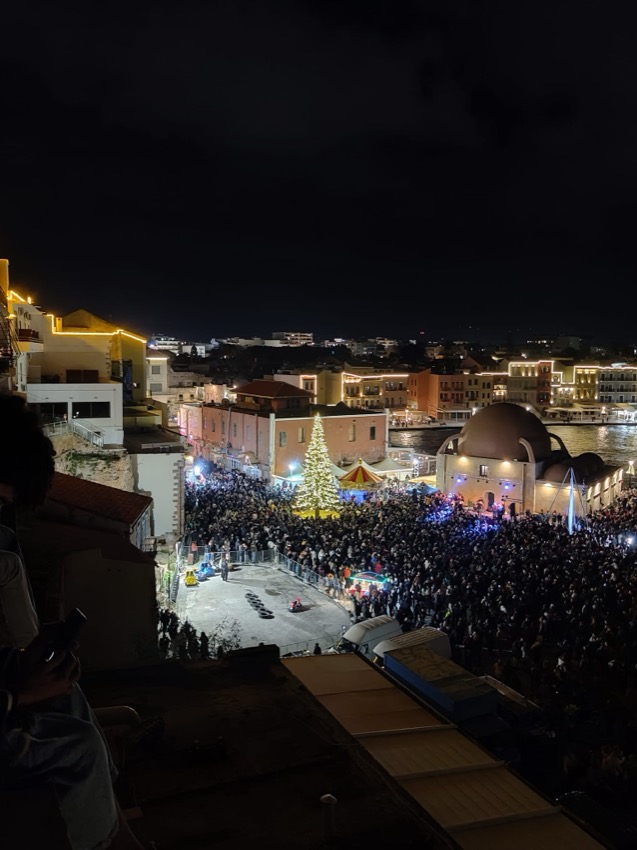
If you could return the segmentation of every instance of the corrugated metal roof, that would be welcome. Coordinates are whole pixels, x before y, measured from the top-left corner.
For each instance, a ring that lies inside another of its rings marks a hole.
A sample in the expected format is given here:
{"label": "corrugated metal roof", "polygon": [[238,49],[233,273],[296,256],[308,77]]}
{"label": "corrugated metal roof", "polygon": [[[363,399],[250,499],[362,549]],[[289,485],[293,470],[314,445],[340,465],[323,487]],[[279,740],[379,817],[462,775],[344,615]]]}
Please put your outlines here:
{"label": "corrugated metal roof", "polygon": [[[358,742],[361,746],[448,835],[463,850],[604,850],[603,846],[572,821],[563,810],[534,790],[507,767],[438,714],[407,693],[370,662],[354,653],[345,654],[282,658],[282,662]],[[449,668],[433,663],[431,670],[443,679]]]}
{"label": "corrugated metal roof", "polygon": [[493,758],[451,725],[443,725],[426,731],[415,731],[408,734],[386,734],[361,739],[362,746],[395,778],[411,780],[413,776],[437,774],[442,771],[472,769],[479,767],[492,767],[498,763]]}
{"label": "corrugated metal roof", "polygon": [[383,689],[373,691],[351,692],[319,696],[319,700],[334,717],[354,735],[393,730],[419,729],[423,727],[434,727],[440,725],[441,721],[439,717],[426,710],[397,688]]}
{"label": "corrugated metal roof", "polygon": [[444,775],[424,776],[413,779],[406,778],[400,783],[444,828],[452,832],[457,828],[476,827],[480,824],[543,813],[554,810],[553,804],[546,800],[504,766],[495,764],[495,759],[491,759],[492,769],[469,771],[460,766],[458,770]]}
{"label": "corrugated metal roof", "polygon": [[556,807],[552,813],[544,817],[527,818],[494,825],[483,825],[478,829],[468,829],[459,833],[454,833],[455,840],[462,846],[463,850],[493,850],[497,848],[510,848],[514,850],[585,850],[599,850],[600,844],[592,838],[568,818],[560,813],[560,809]]}
{"label": "corrugated metal roof", "polygon": [[[306,665],[294,668],[293,672],[315,696],[370,690],[386,689],[390,690],[395,687],[391,681],[377,676],[374,668],[366,664],[360,665],[361,658],[353,653],[343,653],[343,654],[311,656],[312,665]],[[283,658],[283,662],[298,660],[294,658]]]}

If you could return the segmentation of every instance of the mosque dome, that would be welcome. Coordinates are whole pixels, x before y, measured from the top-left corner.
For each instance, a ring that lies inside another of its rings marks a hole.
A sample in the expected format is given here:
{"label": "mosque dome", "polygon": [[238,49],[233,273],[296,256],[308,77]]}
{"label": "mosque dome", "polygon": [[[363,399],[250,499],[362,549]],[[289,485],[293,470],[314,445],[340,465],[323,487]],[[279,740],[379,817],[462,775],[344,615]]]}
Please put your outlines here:
{"label": "mosque dome", "polygon": [[545,460],[551,456],[551,438],[545,426],[536,414],[516,404],[505,402],[499,402],[481,409],[466,422],[458,437],[458,453],[466,456],[515,460],[529,462],[529,458],[526,447],[520,442],[520,438],[526,440],[534,453],[535,461]]}

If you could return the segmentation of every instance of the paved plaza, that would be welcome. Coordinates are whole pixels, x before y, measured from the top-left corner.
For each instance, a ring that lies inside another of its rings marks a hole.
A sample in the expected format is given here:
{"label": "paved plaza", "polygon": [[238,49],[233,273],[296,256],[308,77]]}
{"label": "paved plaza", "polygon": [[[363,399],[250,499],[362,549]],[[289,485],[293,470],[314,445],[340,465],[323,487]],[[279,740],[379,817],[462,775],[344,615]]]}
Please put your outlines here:
{"label": "paved plaza", "polygon": [[[293,575],[269,563],[234,564],[227,581],[216,575],[192,587],[187,586],[181,581],[176,602],[176,612],[182,622],[188,621],[198,632],[205,631],[208,636],[235,634],[243,648],[264,643],[278,645],[282,654],[293,651],[312,650],[317,641],[323,650],[334,642],[351,623],[349,601],[339,602],[305,583]],[[255,594],[272,616],[263,618],[245,595],[250,593]],[[288,610],[289,603],[297,596],[301,599],[304,610],[294,613]]]}

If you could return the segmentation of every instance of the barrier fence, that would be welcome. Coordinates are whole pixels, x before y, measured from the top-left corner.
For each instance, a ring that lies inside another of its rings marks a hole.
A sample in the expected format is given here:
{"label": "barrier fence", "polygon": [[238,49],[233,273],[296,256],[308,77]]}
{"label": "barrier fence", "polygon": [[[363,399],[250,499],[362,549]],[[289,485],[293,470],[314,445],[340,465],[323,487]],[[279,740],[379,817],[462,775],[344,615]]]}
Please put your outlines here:
{"label": "barrier fence", "polygon": [[336,576],[322,576],[316,571],[298,563],[275,548],[260,550],[244,550],[212,551],[206,546],[201,546],[186,542],[177,543],[176,550],[177,555],[176,568],[170,585],[169,596],[172,603],[176,602],[181,579],[189,566],[200,568],[207,565],[212,566],[216,571],[220,568],[223,557],[227,558],[230,569],[243,564],[270,564],[275,568],[294,576],[303,583],[318,590],[338,602],[345,602],[347,598]]}

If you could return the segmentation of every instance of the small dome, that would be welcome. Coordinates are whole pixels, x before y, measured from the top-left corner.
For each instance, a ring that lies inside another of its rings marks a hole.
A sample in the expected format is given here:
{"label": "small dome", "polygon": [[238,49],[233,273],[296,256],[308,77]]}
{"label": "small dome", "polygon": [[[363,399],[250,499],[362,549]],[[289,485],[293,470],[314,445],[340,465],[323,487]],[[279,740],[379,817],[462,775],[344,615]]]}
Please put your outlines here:
{"label": "small dome", "polygon": [[589,473],[589,477],[593,474],[602,472],[606,465],[603,459],[595,453],[591,452],[586,452],[574,458],[580,462]]}
{"label": "small dome", "polygon": [[519,442],[520,438],[529,442],[537,461],[547,459],[551,454],[551,439],[548,431],[537,415],[516,404],[505,402],[500,402],[481,409],[467,421],[460,433],[458,440],[458,453],[469,456],[524,461],[530,461],[526,448]]}
{"label": "small dome", "polygon": [[594,453],[589,452],[552,464],[546,468],[542,476],[544,480],[559,483],[565,482],[569,471],[572,467],[574,474],[576,483],[581,484],[595,479],[601,476],[605,468],[605,464],[601,457]]}

